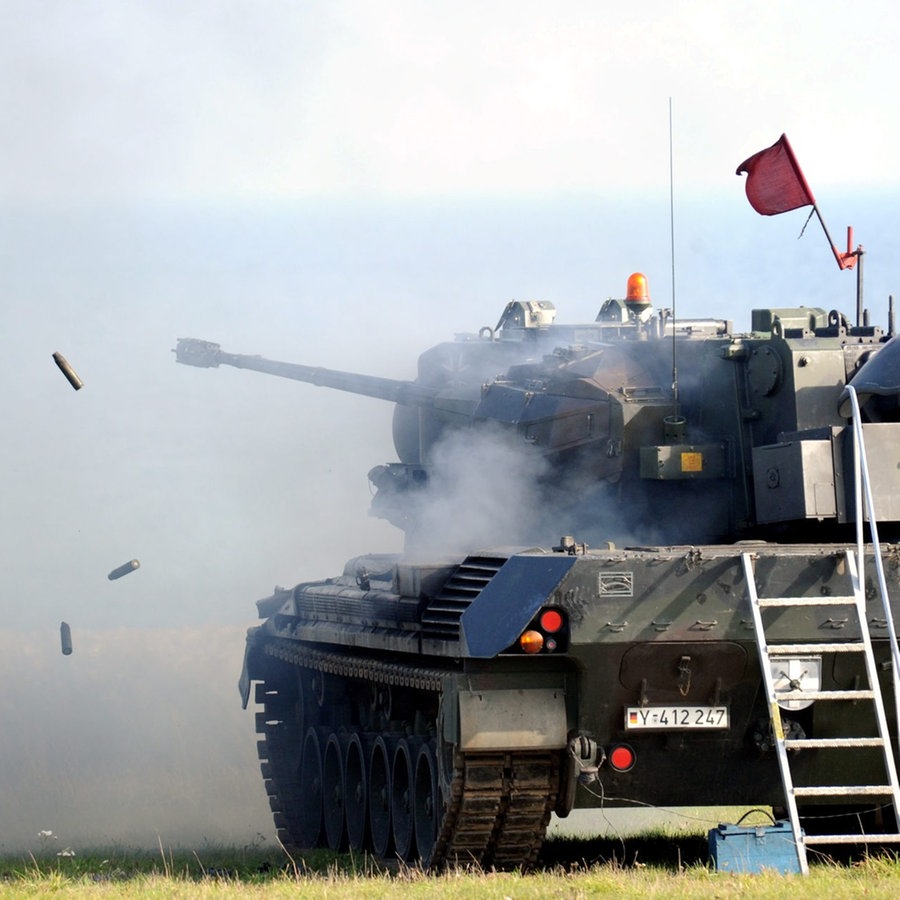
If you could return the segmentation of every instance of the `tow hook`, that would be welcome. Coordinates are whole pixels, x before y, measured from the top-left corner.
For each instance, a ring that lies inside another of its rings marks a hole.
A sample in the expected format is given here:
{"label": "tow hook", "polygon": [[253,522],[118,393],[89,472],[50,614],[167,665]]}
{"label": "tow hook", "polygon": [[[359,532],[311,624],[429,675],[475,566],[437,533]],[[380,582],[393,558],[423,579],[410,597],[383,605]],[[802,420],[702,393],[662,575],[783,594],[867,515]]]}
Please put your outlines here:
{"label": "tow hook", "polygon": [[596,741],[578,733],[569,740],[562,768],[562,782],[554,811],[559,817],[566,818],[574,806],[577,784],[588,785],[598,779],[598,771],[606,758],[605,752]]}
{"label": "tow hook", "polygon": [[583,735],[576,735],[568,744],[568,752],[573,759],[576,780],[582,784],[590,784],[598,778],[598,770],[605,760],[605,752],[596,741]]}

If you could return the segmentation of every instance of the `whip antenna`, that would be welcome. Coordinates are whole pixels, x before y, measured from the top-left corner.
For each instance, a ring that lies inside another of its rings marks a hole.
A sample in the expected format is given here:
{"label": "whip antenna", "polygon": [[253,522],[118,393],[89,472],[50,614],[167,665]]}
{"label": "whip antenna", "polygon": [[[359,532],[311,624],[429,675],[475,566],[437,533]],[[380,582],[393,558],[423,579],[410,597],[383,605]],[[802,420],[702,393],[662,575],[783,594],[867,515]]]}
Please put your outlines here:
{"label": "whip antenna", "polygon": [[674,213],[674,177],[673,154],[672,97],[669,97],[669,165],[670,187],[670,235],[671,283],[672,304],[671,308],[672,328],[672,386],[674,402],[674,413],[677,418],[680,414],[679,409],[678,380],[676,358],[676,341],[675,336],[676,314],[676,287],[675,264]]}

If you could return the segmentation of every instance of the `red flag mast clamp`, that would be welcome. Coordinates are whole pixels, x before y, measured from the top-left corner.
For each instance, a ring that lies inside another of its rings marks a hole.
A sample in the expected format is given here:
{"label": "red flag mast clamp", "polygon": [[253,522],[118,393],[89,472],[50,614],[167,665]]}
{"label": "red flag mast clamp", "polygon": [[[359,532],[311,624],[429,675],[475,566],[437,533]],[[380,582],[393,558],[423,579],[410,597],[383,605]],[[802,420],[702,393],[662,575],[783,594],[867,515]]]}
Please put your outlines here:
{"label": "red flag mast clamp", "polygon": [[[859,246],[854,250],[852,246],[853,242],[853,231],[852,226],[848,226],[847,231],[847,251],[840,254],[836,247],[832,246],[833,251],[841,269],[853,269],[863,252],[863,248]],[[823,228],[825,227],[823,222]]]}

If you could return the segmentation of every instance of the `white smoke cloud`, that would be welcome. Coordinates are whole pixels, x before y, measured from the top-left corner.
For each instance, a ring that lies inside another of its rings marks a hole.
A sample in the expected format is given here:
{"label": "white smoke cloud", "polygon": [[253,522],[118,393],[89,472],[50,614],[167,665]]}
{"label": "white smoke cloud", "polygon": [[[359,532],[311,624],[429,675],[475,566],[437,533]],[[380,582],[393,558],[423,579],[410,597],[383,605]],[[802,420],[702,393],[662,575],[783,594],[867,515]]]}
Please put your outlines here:
{"label": "white smoke cloud", "polygon": [[426,551],[465,552],[491,545],[508,545],[527,540],[540,513],[542,491],[540,480],[549,470],[544,458],[514,433],[488,423],[484,426],[452,431],[446,434],[433,449],[428,486],[413,501],[412,518],[416,524],[407,535],[408,547],[414,552]]}

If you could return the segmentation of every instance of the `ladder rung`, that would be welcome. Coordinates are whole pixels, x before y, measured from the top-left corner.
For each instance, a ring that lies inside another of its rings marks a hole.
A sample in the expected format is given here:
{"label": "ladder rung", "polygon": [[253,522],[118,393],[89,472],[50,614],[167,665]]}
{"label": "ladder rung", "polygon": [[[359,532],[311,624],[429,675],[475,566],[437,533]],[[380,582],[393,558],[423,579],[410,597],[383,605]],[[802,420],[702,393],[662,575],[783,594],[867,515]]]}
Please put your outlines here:
{"label": "ladder rung", "polygon": [[868,738],[817,738],[785,739],[785,746],[789,749],[814,749],[818,748],[829,749],[873,747],[882,747],[886,745],[884,739],[879,737],[870,737]]}
{"label": "ladder rung", "polygon": [[793,791],[796,796],[810,797],[819,796],[890,796],[894,793],[891,785],[833,785],[827,786],[794,787]]}
{"label": "ladder rung", "polygon": [[809,845],[869,843],[900,843],[900,833],[886,833],[884,834],[846,834],[824,835],[804,836],[803,843]]}
{"label": "ladder rung", "polygon": [[856,605],[856,598],[852,596],[821,596],[819,597],[792,597],[758,598],[759,607],[788,607],[792,606],[803,607],[836,606]]}
{"label": "ladder rung", "polygon": [[784,644],[769,644],[765,649],[769,656],[792,655],[812,655],[824,653],[838,653],[865,652],[865,645],[861,642],[829,642],[824,643]]}
{"label": "ladder rung", "polygon": [[873,691],[869,689],[843,690],[799,691],[779,692],[774,696],[778,703],[794,700],[855,700],[874,699],[875,695]]}

